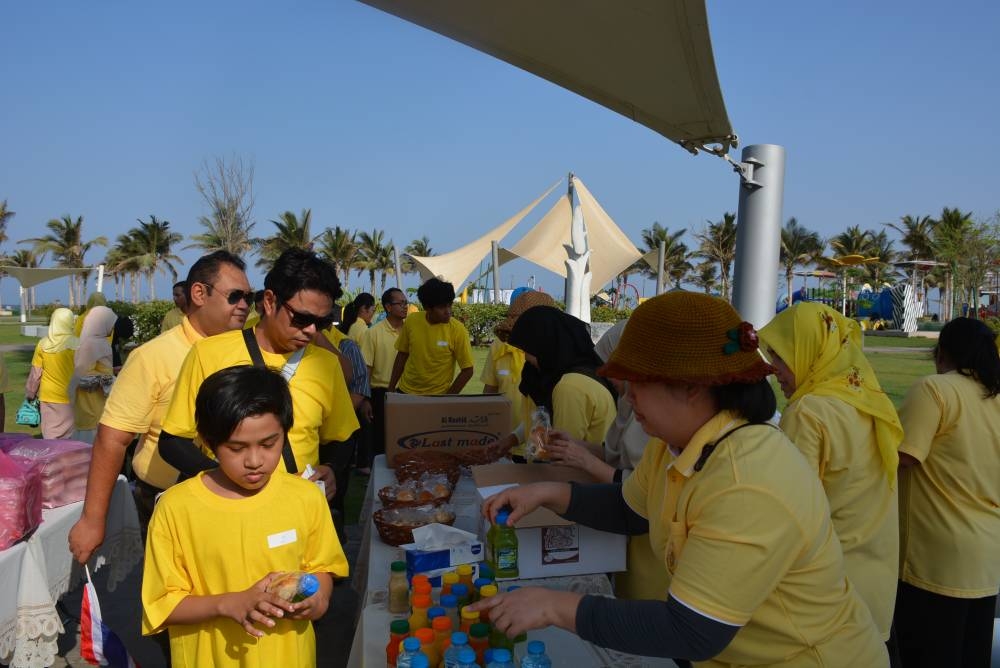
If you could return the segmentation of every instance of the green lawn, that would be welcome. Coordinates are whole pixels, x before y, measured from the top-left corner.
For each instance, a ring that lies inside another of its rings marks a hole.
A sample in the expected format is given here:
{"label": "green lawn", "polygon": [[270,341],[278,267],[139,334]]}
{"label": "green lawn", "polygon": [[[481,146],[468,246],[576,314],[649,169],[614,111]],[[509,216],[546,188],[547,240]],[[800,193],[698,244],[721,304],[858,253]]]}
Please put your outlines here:
{"label": "green lawn", "polygon": [[896,349],[900,347],[922,349],[931,349],[936,345],[937,339],[922,337],[905,337],[883,336],[865,335],[864,342],[865,349],[892,347]]}

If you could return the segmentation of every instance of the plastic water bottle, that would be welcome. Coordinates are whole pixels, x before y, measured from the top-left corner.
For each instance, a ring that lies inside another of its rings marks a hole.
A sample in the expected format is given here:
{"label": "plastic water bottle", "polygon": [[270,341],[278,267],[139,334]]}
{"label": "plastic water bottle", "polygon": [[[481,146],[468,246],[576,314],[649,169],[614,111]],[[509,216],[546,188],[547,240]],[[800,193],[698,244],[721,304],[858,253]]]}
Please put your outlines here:
{"label": "plastic water bottle", "polygon": [[429,660],[426,655],[422,653],[418,653],[415,657],[414,655],[411,665],[411,668],[430,668]]}
{"label": "plastic water bottle", "polygon": [[456,664],[456,668],[480,668],[479,664],[477,664],[475,660],[476,658],[475,651],[468,647],[461,650],[458,655],[458,663]]}
{"label": "plastic water bottle", "polygon": [[415,668],[413,661],[416,656],[423,656],[426,661],[426,656],[420,650],[421,645],[420,640],[414,637],[408,637],[403,642],[403,650],[398,656],[396,664],[397,668]]}
{"label": "plastic water bottle", "polygon": [[528,641],[527,648],[527,653],[521,661],[521,668],[551,668],[552,663],[545,651],[545,647],[544,642],[537,640]]}
{"label": "plastic water bottle", "polygon": [[457,668],[460,664],[459,656],[462,650],[469,649],[473,652],[473,662],[475,658],[474,651],[469,647],[467,634],[463,632],[457,631],[451,634],[451,644],[445,652],[443,664],[447,668]]}
{"label": "plastic water bottle", "polygon": [[492,660],[487,664],[486,668],[516,668],[509,650],[502,648],[495,648],[493,652]]}
{"label": "plastic water bottle", "polygon": [[281,574],[267,585],[266,590],[287,601],[298,602],[315,594],[319,589],[319,581],[314,574],[298,571]]}

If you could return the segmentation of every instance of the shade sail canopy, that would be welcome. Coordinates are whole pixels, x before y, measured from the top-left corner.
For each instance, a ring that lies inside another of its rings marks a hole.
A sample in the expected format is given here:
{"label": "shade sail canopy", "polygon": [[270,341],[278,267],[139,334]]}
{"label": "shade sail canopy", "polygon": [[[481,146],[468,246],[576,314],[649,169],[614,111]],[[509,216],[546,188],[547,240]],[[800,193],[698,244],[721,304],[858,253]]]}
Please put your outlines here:
{"label": "shade sail canopy", "polygon": [[477,2],[466,0],[364,0],[360,1],[460,42],[534,74],[600,104],[651,129],[693,152],[712,143],[722,152],[737,144],[725,107],[715,67],[704,0],[671,0],[667,2],[608,2],[604,0],[576,0],[572,3],[531,0],[505,0],[501,2]]}
{"label": "shade sail canopy", "polygon": [[15,266],[0,266],[0,271],[18,280],[21,286],[26,289],[45,282],[73,274],[81,274],[94,271],[95,267],[75,268],[31,268]]}
{"label": "shade sail canopy", "polygon": [[494,228],[479,238],[454,251],[442,255],[428,256],[409,256],[417,266],[422,282],[436,276],[452,283],[458,292],[475,267],[490,253],[493,241],[501,241],[518,223],[562,182],[561,178],[539,197],[502,224]]}
{"label": "shade sail canopy", "polygon": [[[591,294],[596,294],[618,274],[641,258],[641,253],[608,215],[578,177],[573,177],[573,182],[583,215],[590,250]],[[568,195],[563,195],[543,218],[516,244],[509,249],[501,249],[500,256],[501,265],[516,258],[526,259],[563,277],[567,274],[565,263],[568,256],[563,245],[570,245],[572,210]]]}

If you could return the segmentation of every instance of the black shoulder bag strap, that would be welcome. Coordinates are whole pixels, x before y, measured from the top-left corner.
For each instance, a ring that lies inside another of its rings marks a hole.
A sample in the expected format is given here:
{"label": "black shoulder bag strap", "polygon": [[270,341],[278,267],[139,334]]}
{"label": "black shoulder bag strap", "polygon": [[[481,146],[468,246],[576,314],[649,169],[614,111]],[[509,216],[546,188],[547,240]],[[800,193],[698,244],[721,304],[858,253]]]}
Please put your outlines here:
{"label": "black shoulder bag strap", "polygon": [[[242,330],[244,340],[252,362],[254,367],[261,368],[267,368],[260,348],[255,336],[252,328]],[[294,474],[298,472],[295,460],[290,445],[289,440],[286,433],[284,440],[282,451],[282,456],[287,472]]]}
{"label": "black shoulder bag strap", "polygon": [[775,429],[778,427],[766,422],[748,422],[729,431],[712,443],[705,445],[699,458],[693,468],[696,472],[701,471],[707,461],[719,444],[735,432],[747,427],[756,426],[767,426]]}

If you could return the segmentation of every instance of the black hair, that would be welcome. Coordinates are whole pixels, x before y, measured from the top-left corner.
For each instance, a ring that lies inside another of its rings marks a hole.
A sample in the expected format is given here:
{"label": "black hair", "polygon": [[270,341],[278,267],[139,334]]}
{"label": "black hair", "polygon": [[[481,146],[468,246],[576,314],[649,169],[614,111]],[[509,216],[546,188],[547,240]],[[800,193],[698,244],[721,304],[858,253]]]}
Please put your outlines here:
{"label": "black hair", "polygon": [[185,298],[191,303],[191,287],[194,283],[213,284],[217,278],[222,265],[226,264],[234,266],[241,271],[245,271],[245,262],[238,256],[228,251],[219,250],[200,257],[191,267],[184,283]]}
{"label": "black hair", "polygon": [[254,304],[260,304],[262,301],[263,303],[265,291],[262,288],[254,293]]}
{"label": "black hair", "polygon": [[172,290],[178,288],[178,287],[186,289],[187,281],[181,280],[182,281],[178,281],[172,286]]}
{"label": "black hair", "polygon": [[405,297],[405,293],[398,288],[393,287],[388,289],[384,291],[381,297],[381,303],[383,308],[387,310],[389,305],[393,300],[392,295],[397,292],[401,294]]}
{"label": "black hair", "polygon": [[425,282],[418,288],[417,293],[418,298],[424,310],[452,303],[455,298],[455,292],[452,284],[436,278],[431,278]]}
{"label": "black hair", "polygon": [[308,250],[300,248],[290,248],[282,253],[266,276],[264,282],[264,287],[272,291],[279,303],[285,303],[302,290],[312,290],[325,294],[335,303],[342,295],[341,284],[333,264]]}
{"label": "black hair", "polygon": [[341,321],[337,326],[342,333],[347,334],[351,326],[357,321],[359,312],[361,308],[369,308],[375,305],[375,297],[369,293],[361,292],[355,297],[353,301],[346,305],[343,309]]}
{"label": "black hair", "polygon": [[122,367],[124,360],[124,344],[134,336],[134,324],[130,316],[121,316],[115,322],[112,332],[113,335],[111,345],[112,349],[113,367]]}
{"label": "black hair", "polygon": [[1000,395],[1000,355],[996,343],[996,334],[982,321],[966,317],[960,317],[952,320],[945,325],[940,332],[938,342],[935,348],[935,357],[953,365],[959,373],[973,378],[983,385],[986,391],[984,399]]}
{"label": "black hair", "polygon": [[277,418],[286,434],[293,424],[292,400],[287,383],[280,373],[266,368],[247,366],[236,366],[223,369],[208,376],[200,386],[195,402],[195,419],[197,431],[206,445],[214,451],[229,439],[242,421],[249,417],[271,414]]}
{"label": "black hair", "polygon": [[752,383],[734,383],[709,387],[710,393],[716,404],[718,411],[730,410],[736,413],[751,423],[765,423],[774,416],[777,407],[775,394],[769,380],[765,378]]}

